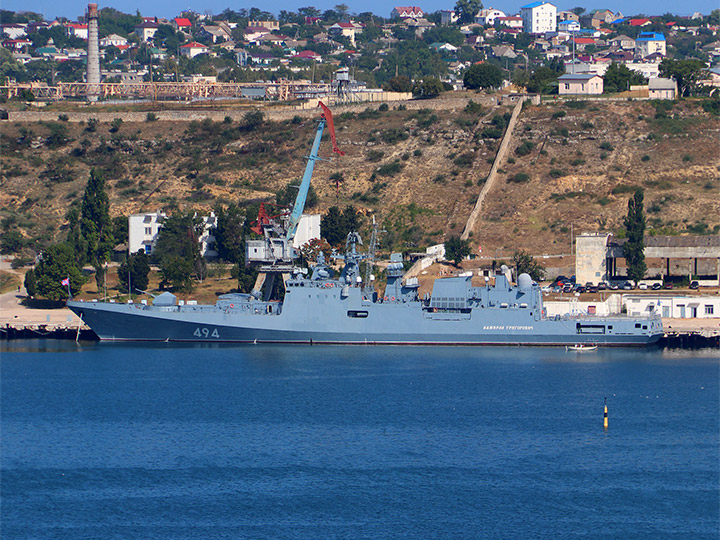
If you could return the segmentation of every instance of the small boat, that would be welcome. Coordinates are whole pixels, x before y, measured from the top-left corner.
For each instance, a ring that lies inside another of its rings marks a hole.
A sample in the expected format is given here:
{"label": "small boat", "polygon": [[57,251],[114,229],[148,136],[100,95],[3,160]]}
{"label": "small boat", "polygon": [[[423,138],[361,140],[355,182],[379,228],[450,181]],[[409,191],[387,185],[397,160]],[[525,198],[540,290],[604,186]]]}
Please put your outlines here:
{"label": "small boat", "polygon": [[595,344],[576,344],[571,346],[566,346],[566,351],[574,351],[579,352],[594,351],[598,349],[598,346]]}

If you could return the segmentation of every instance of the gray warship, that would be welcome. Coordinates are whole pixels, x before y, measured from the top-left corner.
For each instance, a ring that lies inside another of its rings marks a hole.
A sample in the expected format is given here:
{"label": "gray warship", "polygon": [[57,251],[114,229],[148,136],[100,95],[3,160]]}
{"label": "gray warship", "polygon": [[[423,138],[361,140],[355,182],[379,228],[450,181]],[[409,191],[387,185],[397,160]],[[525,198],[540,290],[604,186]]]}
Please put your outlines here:
{"label": "gray warship", "polygon": [[[544,307],[540,287],[526,274],[520,274],[513,285],[509,271],[504,266],[482,286],[473,286],[470,275],[435,279],[431,294],[420,296],[418,278],[406,278],[401,258],[394,254],[387,269],[387,283],[382,295],[374,289],[368,270],[362,276],[361,261],[373,262],[374,238],[370,241],[369,254],[359,253],[357,246],[363,244],[357,232],[349,233],[344,254],[334,257],[342,261],[342,271],[336,273],[320,252],[317,264],[310,270],[296,266],[297,253],[291,245],[304,207],[325,124],[329,127],[334,151],[338,152],[330,111],[322,105],[324,110],[292,212],[281,219],[270,219],[261,212],[256,229],[263,239],[246,241],[246,261],[258,266],[259,276],[252,292],[224,294],[212,306],[180,301],[175,295],[165,291],[150,302],[126,303],[68,300],[67,305],[104,341],[211,342],[246,343],[436,345],[505,345],[560,346],[587,344],[602,346],[646,346],[657,342],[663,334],[661,318],[655,314],[645,317],[580,315],[548,316]],[[280,301],[271,296],[281,279],[285,297]]]}

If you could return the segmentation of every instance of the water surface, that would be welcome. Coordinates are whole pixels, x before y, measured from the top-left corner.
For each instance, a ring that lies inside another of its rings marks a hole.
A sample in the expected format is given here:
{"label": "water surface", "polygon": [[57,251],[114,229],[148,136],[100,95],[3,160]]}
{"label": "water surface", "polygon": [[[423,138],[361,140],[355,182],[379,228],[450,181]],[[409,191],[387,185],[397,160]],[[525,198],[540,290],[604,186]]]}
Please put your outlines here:
{"label": "water surface", "polygon": [[[5,342],[0,362],[2,538],[143,538],[147,539],[280,538],[493,538],[715,538],[719,538],[719,351],[682,352],[618,349],[569,354],[563,349],[510,348],[210,346],[80,344],[52,341]],[[608,397],[610,428],[602,429],[603,397]]]}

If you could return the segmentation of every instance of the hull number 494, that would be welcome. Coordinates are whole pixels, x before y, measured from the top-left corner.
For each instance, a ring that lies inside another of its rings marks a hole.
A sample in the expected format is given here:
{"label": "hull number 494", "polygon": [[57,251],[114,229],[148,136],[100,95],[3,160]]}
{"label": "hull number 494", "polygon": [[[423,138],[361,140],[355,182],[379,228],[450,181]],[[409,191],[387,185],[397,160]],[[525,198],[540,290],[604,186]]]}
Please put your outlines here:
{"label": "hull number 494", "polygon": [[210,329],[206,327],[197,327],[193,333],[194,336],[201,338],[207,338],[209,337],[218,338],[220,337],[217,329]]}

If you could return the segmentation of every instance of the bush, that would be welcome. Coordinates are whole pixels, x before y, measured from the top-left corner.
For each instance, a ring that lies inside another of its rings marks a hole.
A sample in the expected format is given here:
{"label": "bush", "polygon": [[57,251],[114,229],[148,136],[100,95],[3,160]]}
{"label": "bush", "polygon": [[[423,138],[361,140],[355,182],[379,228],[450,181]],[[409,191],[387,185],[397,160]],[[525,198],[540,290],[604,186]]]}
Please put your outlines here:
{"label": "bush", "polygon": [[470,99],[464,109],[464,112],[470,114],[478,115],[483,112],[483,108],[481,104],[477,103]]}
{"label": "bush", "polygon": [[648,155],[644,155],[641,157],[641,161],[646,162],[650,160],[650,156]]}
{"label": "bush", "polygon": [[606,141],[603,141],[599,146],[599,147],[601,150],[612,151],[615,149],[614,148],[612,144]]}
{"label": "bush", "polygon": [[573,109],[583,109],[587,107],[587,102],[585,101],[579,101],[576,100],[572,101],[567,101],[565,104],[566,107]]}
{"label": "bush", "polygon": [[515,149],[515,153],[520,156],[525,156],[531,153],[535,145],[530,141],[525,140]]}
{"label": "bush", "polygon": [[614,187],[610,192],[615,195],[619,194],[634,193],[639,189],[638,186],[632,185],[622,185],[622,184]]}
{"label": "bush", "polygon": [[563,170],[557,169],[551,169],[549,173],[549,176],[553,178],[559,178],[563,176],[565,176],[565,172]]}
{"label": "bush", "polygon": [[158,120],[158,118],[156,114],[152,112],[148,112],[146,116],[146,122],[154,122]]}
{"label": "bush", "polygon": [[381,139],[387,144],[394,145],[401,141],[407,140],[409,137],[408,133],[404,130],[396,128],[393,128],[385,130],[381,133]]}
{"label": "bush", "polygon": [[526,173],[522,172],[520,172],[511,177],[510,177],[506,180],[511,183],[525,183],[529,181],[530,180],[530,176]]}
{"label": "bush", "polygon": [[388,111],[389,107],[387,103],[383,103],[379,106],[378,110],[381,112],[383,112]]}
{"label": "bush", "polygon": [[67,114],[60,114],[58,117],[58,121],[67,122],[68,122],[69,118]]}
{"label": "bush", "polygon": [[394,162],[384,165],[377,169],[377,174],[383,176],[394,176],[401,171],[404,167],[404,165],[398,162]]}
{"label": "bush", "polygon": [[372,162],[379,162],[384,157],[384,153],[383,151],[375,150],[370,150],[367,155],[367,161]]}
{"label": "bush", "polygon": [[554,113],[553,112],[552,119],[557,119],[562,118],[566,116],[566,112],[561,110]]}
{"label": "bush", "polygon": [[687,154],[685,155],[683,155],[682,160],[684,162],[692,162],[693,160],[692,156],[691,156]]}
{"label": "bush", "polygon": [[454,164],[460,167],[471,167],[474,160],[475,156],[473,152],[466,152],[458,156],[453,160]]}
{"label": "bush", "polygon": [[502,138],[503,134],[503,130],[496,128],[485,128],[481,133],[481,137],[485,139],[498,139]]}
{"label": "bush", "polygon": [[120,128],[123,122],[122,118],[117,117],[119,118],[114,118],[111,122],[111,128],[108,130],[112,133],[116,133]]}
{"label": "bush", "polygon": [[87,122],[87,127],[86,125],[85,131],[90,132],[95,132],[97,128],[97,126],[99,122],[97,118],[89,118]]}

